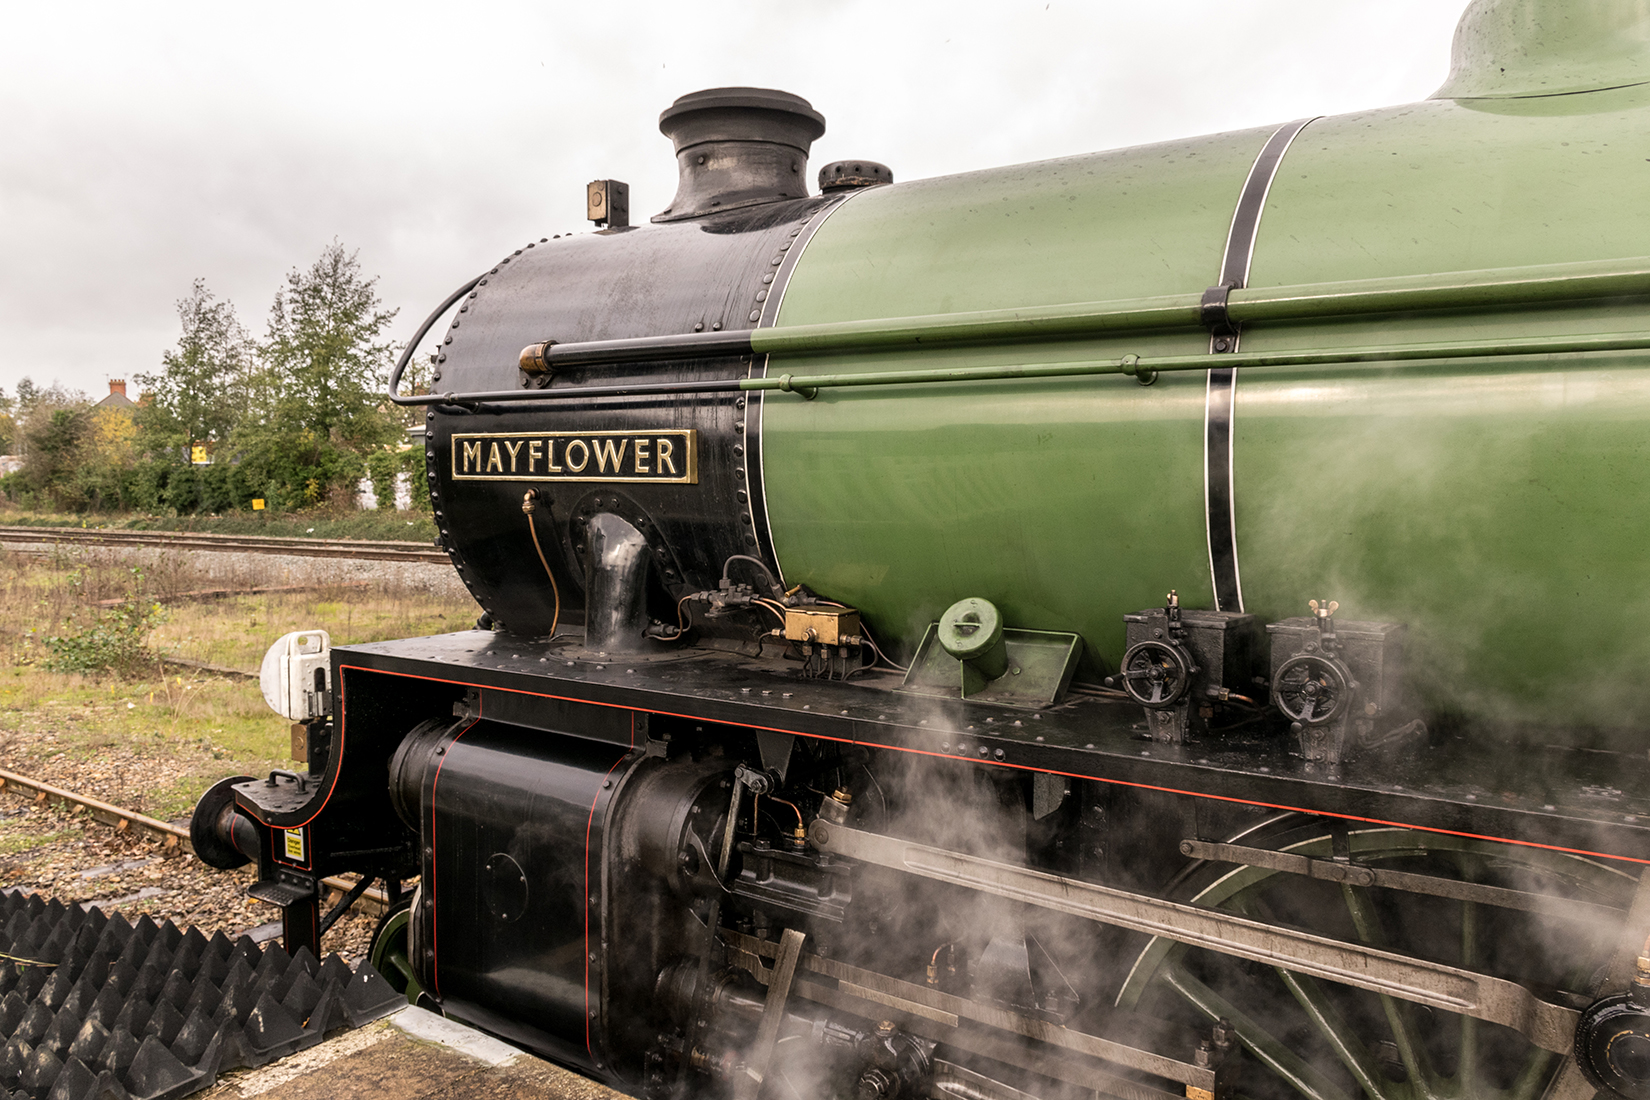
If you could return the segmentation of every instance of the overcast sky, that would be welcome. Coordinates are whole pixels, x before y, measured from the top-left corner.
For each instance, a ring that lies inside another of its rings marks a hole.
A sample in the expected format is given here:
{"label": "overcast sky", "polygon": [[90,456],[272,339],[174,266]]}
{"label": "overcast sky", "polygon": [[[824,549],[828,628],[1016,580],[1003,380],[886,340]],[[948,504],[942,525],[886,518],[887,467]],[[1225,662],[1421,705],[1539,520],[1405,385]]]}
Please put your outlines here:
{"label": "overcast sky", "polygon": [[805,96],[828,120],[811,165],[854,156],[885,161],[900,181],[1425,98],[1445,79],[1452,31],[1466,0],[1037,0],[1033,1],[768,0],[763,3],[381,3],[300,0],[263,4],[56,0],[7,8],[7,61],[0,69],[0,386],[58,380],[98,397],[109,379],[155,369],[178,333],[174,304],[199,276],[260,336],[274,292],[289,269],[309,264],[334,237],[359,253],[387,305],[400,308],[394,337],[403,341],[451,289],[530,239],[584,228],[584,183],[598,177],[629,181],[633,222],[665,207],[675,191],[675,164],[656,117],[677,95],[712,86],[776,87]]}

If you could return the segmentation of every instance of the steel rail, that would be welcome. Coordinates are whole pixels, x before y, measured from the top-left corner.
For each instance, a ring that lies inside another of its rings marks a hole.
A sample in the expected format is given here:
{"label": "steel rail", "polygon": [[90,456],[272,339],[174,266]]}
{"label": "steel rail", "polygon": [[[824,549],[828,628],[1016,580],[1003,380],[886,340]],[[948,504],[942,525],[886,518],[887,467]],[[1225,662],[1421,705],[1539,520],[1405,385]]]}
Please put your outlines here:
{"label": "steel rail", "polygon": [[182,532],[155,532],[19,526],[0,526],[0,544],[84,544],[108,546],[130,546],[379,561],[402,561],[435,564],[451,564],[448,556],[421,543],[384,540],[344,540],[226,535]]}
{"label": "steel rail", "polygon": [[[85,808],[93,818],[114,827],[116,831],[150,835],[160,840],[164,851],[194,853],[188,830],[134,811],[121,808],[91,796],[83,795],[0,768],[0,791],[33,794],[35,803],[44,805],[52,801]],[[383,889],[371,888],[361,894],[365,911],[381,913],[388,909],[389,901]],[[322,885],[342,896],[359,886],[358,881],[334,876],[322,880]]]}
{"label": "steel rail", "polygon": [[92,797],[82,795],[0,768],[0,791],[20,790],[35,795],[34,802],[44,805],[51,799],[88,809],[96,819],[115,827],[117,832],[135,831],[160,838],[166,851],[181,850],[193,853],[188,831],[134,811],[126,810]]}
{"label": "steel rail", "polygon": [[1578,1012],[1540,999],[1522,985],[1504,979],[1192,905],[1159,899],[816,820],[809,829],[809,841],[819,850],[1086,919],[1265,964],[1509,1027],[1544,1049],[1566,1055],[1571,1050]]}

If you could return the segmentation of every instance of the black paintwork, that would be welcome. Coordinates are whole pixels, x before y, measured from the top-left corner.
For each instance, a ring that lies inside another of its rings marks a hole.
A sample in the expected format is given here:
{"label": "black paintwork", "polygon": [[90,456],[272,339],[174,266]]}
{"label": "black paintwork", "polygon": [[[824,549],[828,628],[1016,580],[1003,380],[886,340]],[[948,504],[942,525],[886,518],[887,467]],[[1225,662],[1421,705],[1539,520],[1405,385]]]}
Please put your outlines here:
{"label": "black paintwork", "polygon": [[[540,537],[560,591],[562,622],[577,624],[584,601],[584,520],[600,511],[612,512],[636,525],[649,539],[653,557],[652,617],[668,621],[681,594],[715,587],[726,558],[746,552],[775,565],[758,515],[752,512],[757,442],[742,394],[723,392],[696,396],[613,396],[538,405],[439,407],[428,412],[426,449],[435,515],[443,544],[472,594],[504,629],[526,637],[551,632],[556,606],[519,506],[525,489],[541,492]],[[830,200],[810,199],[766,205],[635,233],[627,229],[569,237],[526,248],[489,273],[465,301],[446,338],[435,389],[462,392],[521,388],[518,355],[523,346],[548,339],[573,343],[755,328],[764,300],[772,300],[791,242]],[[697,485],[589,484],[535,481],[451,482],[451,438],[454,432],[610,431],[690,428],[700,433]],[[556,374],[550,386],[659,382],[678,383],[746,376],[759,367],[749,356],[719,355],[702,359],[581,365]]]}
{"label": "black paintwork", "polygon": [[589,980],[599,961],[586,958],[586,894],[601,878],[605,808],[613,786],[609,776],[629,751],[599,741],[547,738],[535,730],[483,720],[464,725],[441,744],[442,755],[425,774],[422,831],[431,840],[422,867],[420,946],[430,957],[415,961],[432,979],[445,1011],[570,1064],[595,1068],[586,1040],[588,1012],[601,1008],[601,984]]}
{"label": "black paintwork", "polygon": [[1428,746],[1357,758],[1337,768],[1309,765],[1290,751],[1289,738],[1241,741],[1216,737],[1179,746],[1149,742],[1138,706],[1078,695],[1056,708],[1030,711],[900,694],[894,677],[845,685],[797,678],[774,663],[736,663],[724,653],[600,661],[569,645],[548,645],[490,632],[472,632],[335,649],[335,669],[350,700],[404,694],[429,678],[461,696],[467,685],[480,690],[480,715],[607,741],[627,748],[645,743],[645,729],[682,721],[723,723],[863,746],[922,753],[1001,768],[1044,771],[1211,800],[1454,832],[1641,861],[1650,846],[1650,800],[1623,792],[1650,790],[1650,762],[1642,756],[1534,744],[1488,759],[1451,737]]}

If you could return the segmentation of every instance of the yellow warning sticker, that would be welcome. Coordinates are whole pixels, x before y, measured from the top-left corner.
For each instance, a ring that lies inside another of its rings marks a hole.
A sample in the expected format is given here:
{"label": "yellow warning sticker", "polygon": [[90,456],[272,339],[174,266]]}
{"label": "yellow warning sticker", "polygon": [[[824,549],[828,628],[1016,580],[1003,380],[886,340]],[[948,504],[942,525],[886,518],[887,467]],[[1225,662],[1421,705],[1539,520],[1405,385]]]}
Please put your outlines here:
{"label": "yellow warning sticker", "polygon": [[285,855],[290,860],[301,862],[305,861],[305,842],[302,828],[293,830],[284,830]]}

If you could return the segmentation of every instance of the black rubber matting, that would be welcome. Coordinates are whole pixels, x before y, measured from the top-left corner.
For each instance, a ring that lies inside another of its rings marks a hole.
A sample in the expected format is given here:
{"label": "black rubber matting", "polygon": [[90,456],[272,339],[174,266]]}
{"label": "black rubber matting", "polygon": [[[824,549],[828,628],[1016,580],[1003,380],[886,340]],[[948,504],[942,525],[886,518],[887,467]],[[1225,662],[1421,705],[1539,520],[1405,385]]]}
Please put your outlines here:
{"label": "black rubber matting", "polygon": [[224,1070],[258,1066],[316,1044],[330,1033],[376,1020],[406,1003],[364,959],[353,971],[336,953],[319,962],[305,949],[290,957],[277,943],[262,948],[245,935],[236,941],[144,917],[135,923],[36,895],[0,894],[0,1100],[171,1100],[210,1086]]}

